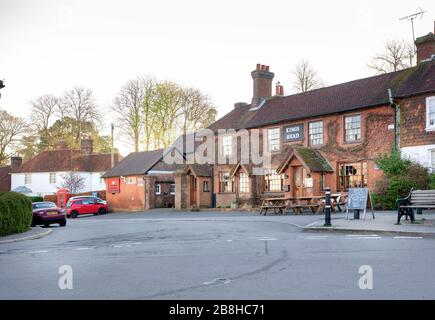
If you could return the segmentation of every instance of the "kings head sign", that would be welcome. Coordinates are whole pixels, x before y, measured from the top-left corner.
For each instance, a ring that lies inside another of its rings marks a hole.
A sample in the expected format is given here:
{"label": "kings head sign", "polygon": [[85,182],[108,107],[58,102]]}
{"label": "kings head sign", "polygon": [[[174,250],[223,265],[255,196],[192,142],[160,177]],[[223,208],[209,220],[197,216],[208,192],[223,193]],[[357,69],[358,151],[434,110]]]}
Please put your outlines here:
{"label": "kings head sign", "polygon": [[298,125],[293,125],[285,126],[284,129],[284,142],[299,141],[303,140],[304,138],[304,125],[302,124],[296,124]]}

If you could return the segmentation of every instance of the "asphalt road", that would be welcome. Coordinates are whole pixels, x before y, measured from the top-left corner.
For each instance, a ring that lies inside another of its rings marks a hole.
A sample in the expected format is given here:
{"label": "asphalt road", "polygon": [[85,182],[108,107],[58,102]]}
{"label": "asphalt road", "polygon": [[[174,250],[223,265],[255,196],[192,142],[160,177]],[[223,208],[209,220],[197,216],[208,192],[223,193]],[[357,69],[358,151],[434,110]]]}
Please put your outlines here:
{"label": "asphalt road", "polygon": [[[0,299],[250,299],[400,299],[404,298],[435,299],[435,239],[400,238],[372,235],[368,236],[309,233],[303,233],[299,227],[314,221],[319,216],[260,216],[248,213],[220,213],[210,212],[192,213],[154,212],[134,214],[109,214],[104,216],[86,217],[70,220],[65,228],[54,227],[54,232],[45,238],[0,245]],[[373,271],[373,289],[362,290],[359,286],[359,267],[367,264]],[[59,289],[59,268],[64,265],[71,266],[73,289]]]}

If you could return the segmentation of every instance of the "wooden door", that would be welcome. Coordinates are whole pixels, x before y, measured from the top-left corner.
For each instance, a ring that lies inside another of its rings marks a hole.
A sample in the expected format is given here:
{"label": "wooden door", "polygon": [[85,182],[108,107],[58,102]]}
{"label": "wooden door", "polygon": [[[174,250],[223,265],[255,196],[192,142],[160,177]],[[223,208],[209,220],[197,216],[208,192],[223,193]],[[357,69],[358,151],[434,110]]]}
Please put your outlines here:
{"label": "wooden door", "polygon": [[299,197],[303,196],[303,168],[302,166],[298,166],[293,168],[293,175],[294,183],[293,181],[294,189],[293,196]]}
{"label": "wooden door", "polygon": [[197,179],[193,176],[191,174],[190,179],[190,201],[191,205],[196,205],[197,207]]}

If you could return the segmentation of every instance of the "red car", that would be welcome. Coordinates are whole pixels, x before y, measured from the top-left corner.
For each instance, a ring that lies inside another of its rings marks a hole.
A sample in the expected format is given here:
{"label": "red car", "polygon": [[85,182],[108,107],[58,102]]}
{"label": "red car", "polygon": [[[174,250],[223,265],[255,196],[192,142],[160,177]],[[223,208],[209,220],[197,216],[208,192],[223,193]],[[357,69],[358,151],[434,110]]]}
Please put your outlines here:
{"label": "red car", "polygon": [[63,209],[57,207],[55,203],[51,202],[36,202],[32,203],[33,215],[31,226],[41,225],[48,226],[51,224],[58,224],[63,228],[66,224],[66,218]]}
{"label": "red car", "polygon": [[92,214],[96,215],[103,214],[107,213],[109,210],[107,205],[98,200],[94,198],[80,198],[78,199],[74,199],[67,202],[66,207],[66,214],[68,217],[75,218],[79,215],[86,214]]}

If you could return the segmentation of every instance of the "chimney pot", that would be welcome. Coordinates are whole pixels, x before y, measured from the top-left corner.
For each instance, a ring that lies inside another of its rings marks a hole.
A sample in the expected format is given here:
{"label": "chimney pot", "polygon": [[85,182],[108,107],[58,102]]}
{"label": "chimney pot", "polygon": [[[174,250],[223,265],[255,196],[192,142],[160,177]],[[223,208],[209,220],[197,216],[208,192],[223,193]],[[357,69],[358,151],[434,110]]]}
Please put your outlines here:
{"label": "chimney pot", "polygon": [[93,140],[91,139],[82,139],[81,142],[81,150],[85,155],[89,155],[93,153]]}
{"label": "chimney pot", "polygon": [[260,70],[261,69],[261,65],[259,64],[256,65],[256,70]]}
{"label": "chimney pot", "polygon": [[260,69],[258,69],[258,63],[257,65],[257,69],[251,72],[251,75],[253,79],[253,91],[252,106],[256,107],[265,99],[269,99],[272,95],[272,84],[274,73],[270,72],[269,66],[263,65],[260,64]]}

